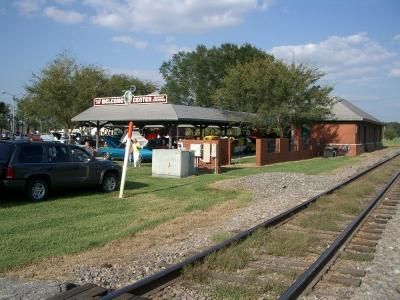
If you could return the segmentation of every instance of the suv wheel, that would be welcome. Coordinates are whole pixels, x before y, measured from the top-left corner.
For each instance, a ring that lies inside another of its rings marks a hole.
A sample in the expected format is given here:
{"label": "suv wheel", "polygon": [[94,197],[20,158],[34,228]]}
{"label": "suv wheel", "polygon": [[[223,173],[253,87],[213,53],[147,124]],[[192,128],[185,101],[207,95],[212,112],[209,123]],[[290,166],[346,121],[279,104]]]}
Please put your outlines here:
{"label": "suv wheel", "polygon": [[118,182],[117,177],[112,173],[106,173],[104,176],[101,186],[102,190],[105,192],[112,192],[116,190]]}
{"label": "suv wheel", "polygon": [[33,201],[39,201],[43,200],[47,197],[48,191],[48,185],[46,181],[41,179],[33,179],[28,182],[26,191],[29,198]]}

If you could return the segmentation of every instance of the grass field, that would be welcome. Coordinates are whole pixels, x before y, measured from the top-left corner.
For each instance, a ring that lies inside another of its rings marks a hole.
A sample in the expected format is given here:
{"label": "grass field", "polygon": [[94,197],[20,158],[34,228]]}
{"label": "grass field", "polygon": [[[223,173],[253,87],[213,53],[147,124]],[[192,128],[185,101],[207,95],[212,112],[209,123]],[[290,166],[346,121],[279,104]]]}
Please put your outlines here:
{"label": "grass field", "polygon": [[239,206],[243,205],[251,198],[248,192],[212,189],[208,186],[215,181],[264,172],[299,172],[307,174],[317,174],[335,169],[347,164],[356,162],[361,157],[353,158],[340,157],[333,159],[316,159],[283,163],[258,168],[236,166],[224,169],[221,175],[203,174],[182,179],[155,178],[151,177],[151,164],[145,164],[139,169],[129,168],[127,180],[125,198],[120,200],[117,193],[104,194],[94,189],[90,190],[86,189],[53,193],[47,201],[33,203],[26,201],[22,194],[6,193],[2,191],[0,203],[0,273],[11,268],[37,261],[46,257],[75,253],[104,244],[112,240],[128,236],[194,211],[207,209],[219,203],[232,200]]}
{"label": "grass field", "polygon": [[398,139],[388,140],[383,140],[383,145],[386,147],[400,147],[400,138],[396,138]]}

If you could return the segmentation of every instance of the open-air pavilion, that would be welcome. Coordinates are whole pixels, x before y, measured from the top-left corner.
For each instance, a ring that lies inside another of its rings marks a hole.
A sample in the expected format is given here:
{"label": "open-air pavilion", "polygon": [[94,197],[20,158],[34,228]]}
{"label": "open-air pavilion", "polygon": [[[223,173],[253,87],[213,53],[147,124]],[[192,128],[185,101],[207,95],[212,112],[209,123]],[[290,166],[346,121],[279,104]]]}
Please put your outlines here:
{"label": "open-air pavilion", "polygon": [[161,125],[168,129],[169,143],[172,146],[172,139],[173,131],[179,125],[187,124],[199,129],[201,137],[204,137],[204,129],[209,126],[218,126],[226,136],[228,129],[234,126],[245,126],[253,115],[248,113],[236,112],[212,108],[162,103],[141,104],[135,103],[136,104],[118,105],[104,105],[91,107],[74,117],[71,121],[78,122],[84,126],[92,126],[97,128],[96,141],[96,147],[98,147],[98,135],[100,128],[108,126],[118,126],[125,127],[132,120],[137,128],[142,128],[146,125]]}

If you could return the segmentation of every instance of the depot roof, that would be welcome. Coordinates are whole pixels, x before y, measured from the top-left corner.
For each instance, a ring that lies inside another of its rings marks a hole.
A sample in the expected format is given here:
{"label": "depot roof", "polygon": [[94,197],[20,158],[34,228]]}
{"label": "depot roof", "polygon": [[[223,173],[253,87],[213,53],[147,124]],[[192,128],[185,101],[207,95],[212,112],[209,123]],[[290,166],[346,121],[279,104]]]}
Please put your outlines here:
{"label": "depot roof", "polygon": [[333,121],[362,121],[380,124],[384,124],[382,122],[368,113],[364,111],[350,102],[343,99],[334,104],[331,111],[332,115],[326,120]]}
{"label": "depot roof", "polygon": [[191,106],[172,104],[164,104],[155,103],[151,104],[110,105],[98,106],[93,106],[74,117],[71,121],[96,123],[98,121],[102,124],[106,123],[119,124],[126,124],[129,120],[139,124],[153,124],[184,123],[200,125],[227,125],[244,123],[252,115],[248,113],[236,112],[212,108],[207,108],[195,106]]}

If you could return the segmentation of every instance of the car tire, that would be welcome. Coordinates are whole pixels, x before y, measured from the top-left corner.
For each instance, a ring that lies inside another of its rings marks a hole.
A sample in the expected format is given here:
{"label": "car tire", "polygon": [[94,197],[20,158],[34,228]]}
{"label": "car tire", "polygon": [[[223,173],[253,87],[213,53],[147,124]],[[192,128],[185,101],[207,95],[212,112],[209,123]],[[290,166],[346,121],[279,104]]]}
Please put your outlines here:
{"label": "car tire", "polygon": [[107,192],[107,193],[115,191],[117,189],[118,181],[117,176],[114,174],[109,172],[105,174],[102,181],[101,188],[103,192]]}
{"label": "car tire", "polygon": [[27,184],[26,187],[26,193],[27,195],[32,201],[36,202],[44,200],[47,197],[49,188],[48,184],[45,180],[41,179],[30,179]]}

